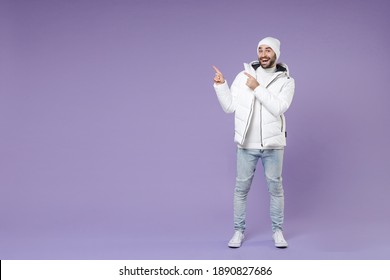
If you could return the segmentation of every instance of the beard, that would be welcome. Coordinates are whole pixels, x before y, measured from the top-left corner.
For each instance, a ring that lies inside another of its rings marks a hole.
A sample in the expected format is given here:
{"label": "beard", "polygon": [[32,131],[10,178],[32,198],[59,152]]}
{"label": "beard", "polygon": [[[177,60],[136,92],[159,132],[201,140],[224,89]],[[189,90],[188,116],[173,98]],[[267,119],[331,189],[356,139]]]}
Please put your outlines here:
{"label": "beard", "polygon": [[[259,61],[262,68],[265,69],[272,68],[276,63],[276,55],[275,55],[271,57],[264,57],[260,58],[259,56]],[[266,59],[268,60],[265,61],[261,61],[265,59]]]}

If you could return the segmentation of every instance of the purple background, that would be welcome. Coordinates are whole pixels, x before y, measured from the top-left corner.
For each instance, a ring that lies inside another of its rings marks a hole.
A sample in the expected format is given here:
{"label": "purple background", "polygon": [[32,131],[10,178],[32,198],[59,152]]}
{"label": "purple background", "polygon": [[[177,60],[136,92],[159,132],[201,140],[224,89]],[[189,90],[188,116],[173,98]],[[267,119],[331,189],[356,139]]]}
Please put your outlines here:
{"label": "purple background", "polygon": [[[42,1],[0,0],[0,259],[390,259],[389,147],[388,73],[389,51],[389,2],[385,0],[359,1],[219,1],[130,1],[120,0]],[[232,201],[235,173],[235,145],[233,141],[233,115],[223,114],[212,87],[212,64],[219,66],[229,83],[243,67],[241,63],[255,60],[258,40],[266,36],[274,36],[282,40],[281,61],[287,63],[296,82],[295,100],[287,113],[288,145],[285,155],[284,176],[286,200],[286,236],[291,247],[286,250],[277,250],[271,241],[271,228],[268,213],[268,196],[262,173],[257,172],[249,198],[247,238],[242,248],[233,251],[225,245],[232,234]]]}

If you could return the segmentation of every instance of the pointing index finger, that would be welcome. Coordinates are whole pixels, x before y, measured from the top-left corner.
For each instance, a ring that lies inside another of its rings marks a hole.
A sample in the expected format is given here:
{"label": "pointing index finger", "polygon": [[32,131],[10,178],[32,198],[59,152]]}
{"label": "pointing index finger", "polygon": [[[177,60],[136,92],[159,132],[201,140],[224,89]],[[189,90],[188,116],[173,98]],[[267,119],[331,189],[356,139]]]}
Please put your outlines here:
{"label": "pointing index finger", "polygon": [[221,72],[217,67],[213,65],[214,66],[212,66],[217,74],[223,74]]}
{"label": "pointing index finger", "polygon": [[245,75],[250,78],[255,78],[253,76],[246,72],[244,72]]}

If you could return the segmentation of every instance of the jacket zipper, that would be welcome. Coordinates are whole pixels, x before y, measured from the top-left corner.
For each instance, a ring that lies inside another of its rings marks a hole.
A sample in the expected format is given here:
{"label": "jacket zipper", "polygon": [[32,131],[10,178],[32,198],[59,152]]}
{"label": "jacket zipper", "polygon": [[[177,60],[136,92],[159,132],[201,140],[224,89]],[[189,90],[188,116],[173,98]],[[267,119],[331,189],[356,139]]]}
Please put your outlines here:
{"label": "jacket zipper", "polygon": [[243,136],[243,140],[241,140],[241,145],[243,144],[246,137],[247,131],[248,130],[250,121],[248,121],[252,118],[253,110],[254,106],[255,98],[252,99],[251,108],[249,114],[248,120],[246,121],[246,125],[242,138]]}
{"label": "jacket zipper", "polygon": [[[243,138],[240,144],[242,145],[244,143],[246,136],[248,128],[249,128],[250,120],[252,117],[253,112],[256,100],[254,96],[252,99],[250,112],[249,113],[249,117],[246,123],[246,126],[243,134]],[[257,81],[257,74],[255,73],[251,73],[255,78]],[[251,72],[246,66],[245,69],[249,72]]]}

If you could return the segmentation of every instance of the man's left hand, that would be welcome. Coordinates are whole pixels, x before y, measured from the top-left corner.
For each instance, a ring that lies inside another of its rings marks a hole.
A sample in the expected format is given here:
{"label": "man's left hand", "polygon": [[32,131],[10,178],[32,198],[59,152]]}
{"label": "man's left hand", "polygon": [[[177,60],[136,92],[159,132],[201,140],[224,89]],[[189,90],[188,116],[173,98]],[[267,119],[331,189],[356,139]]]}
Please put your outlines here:
{"label": "man's left hand", "polygon": [[256,79],[257,78],[255,78],[246,72],[243,73],[248,77],[246,84],[249,88],[253,90],[259,86],[260,85]]}

